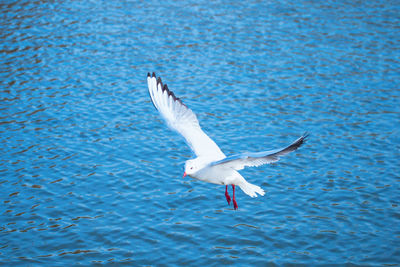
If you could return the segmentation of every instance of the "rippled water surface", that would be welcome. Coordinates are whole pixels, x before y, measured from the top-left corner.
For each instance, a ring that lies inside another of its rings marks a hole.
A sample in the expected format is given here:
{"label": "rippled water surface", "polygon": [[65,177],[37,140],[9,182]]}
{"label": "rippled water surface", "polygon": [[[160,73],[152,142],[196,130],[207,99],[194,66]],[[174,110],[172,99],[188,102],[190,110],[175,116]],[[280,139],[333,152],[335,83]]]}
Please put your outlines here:
{"label": "rippled water surface", "polygon": [[[0,263],[15,266],[94,264],[163,265],[222,266],[226,264],[261,266],[269,264],[322,264],[391,265],[400,263],[400,227],[399,192],[400,170],[400,93],[399,74],[400,4],[394,1],[327,1],[198,2],[146,1],[142,2],[90,1],[1,1],[0,10]],[[305,145],[276,164],[243,170],[242,176],[266,190],[266,196],[252,199],[237,189],[238,212],[226,204],[224,187],[182,178],[184,162],[193,156],[181,137],[167,128],[150,101],[147,90],[146,74],[156,72],[183,101],[196,112],[203,128],[216,142],[226,154],[273,149],[289,143],[306,131],[312,134]]]}

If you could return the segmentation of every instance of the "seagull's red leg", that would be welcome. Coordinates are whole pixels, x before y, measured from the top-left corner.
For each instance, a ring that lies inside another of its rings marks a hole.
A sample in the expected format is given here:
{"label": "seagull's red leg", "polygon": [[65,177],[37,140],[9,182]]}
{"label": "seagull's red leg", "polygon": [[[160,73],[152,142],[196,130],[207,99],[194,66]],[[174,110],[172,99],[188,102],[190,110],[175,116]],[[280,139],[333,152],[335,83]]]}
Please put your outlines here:
{"label": "seagull's red leg", "polygon": [[235,197],[235,185],[232,184],[233,194],[233,199],[232,199],[234,207],[235,210],[239,208],[238,207]]}
{"label": "seagull's red leg", "polygon": [[228,185],[226,185],[226,187],[225,196],[228,203],[229,206],[230,204],[231,199],[228,193]]}

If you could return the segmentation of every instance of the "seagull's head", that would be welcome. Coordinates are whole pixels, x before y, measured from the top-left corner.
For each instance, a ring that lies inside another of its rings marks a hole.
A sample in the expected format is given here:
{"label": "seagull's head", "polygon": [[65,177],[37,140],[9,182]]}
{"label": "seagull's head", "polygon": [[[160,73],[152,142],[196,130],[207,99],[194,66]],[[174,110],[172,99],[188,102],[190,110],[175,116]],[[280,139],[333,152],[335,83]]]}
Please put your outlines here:
{"label": "seagull's head", "polygon": [[187,160],[185,164],[185,173],[184,171],[183,177],[185,177],[187,175],[191,176],[198,171],[198,168],[194,160]]}

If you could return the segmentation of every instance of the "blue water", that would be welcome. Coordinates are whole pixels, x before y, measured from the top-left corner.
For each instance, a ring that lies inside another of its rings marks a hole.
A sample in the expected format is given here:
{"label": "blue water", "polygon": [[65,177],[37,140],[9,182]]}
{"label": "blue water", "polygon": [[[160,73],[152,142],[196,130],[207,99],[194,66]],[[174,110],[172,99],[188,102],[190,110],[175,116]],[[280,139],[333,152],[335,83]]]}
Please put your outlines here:
{"label": "blue water", "polygon": [[[388,265],[400,263],[400,209],[399,204],[400,160],[400,3],[396,1],[271,1],[256,2],[193,1],[185,3],[168,1],[134,2],[100,1],[1,1],[0,9],[0,264],[16,266],[118,264],[132,266],[184,265],[199,266],[258,266],[290,264],[329,264]],[[311,134],[306,144],[275,164],[245,170],[240,173],[250,182],[259,185],[267,191],[265,197],[251,198],[237,189],[238,212],[226,204],[224,187],[182,178],[184,162],[193,155],[180,136],[168,129],[151,103],[147,91],[146,74],[155,71],[196,114],[203,128],[227,155],[243,152],[273,149],[290,143],[306,131]]]}

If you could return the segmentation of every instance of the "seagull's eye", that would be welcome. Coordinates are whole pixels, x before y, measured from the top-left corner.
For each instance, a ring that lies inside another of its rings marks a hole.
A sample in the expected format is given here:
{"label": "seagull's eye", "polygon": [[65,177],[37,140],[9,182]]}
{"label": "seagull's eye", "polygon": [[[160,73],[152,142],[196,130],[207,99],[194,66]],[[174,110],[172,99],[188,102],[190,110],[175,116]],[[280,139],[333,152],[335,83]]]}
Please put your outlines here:
{"label": "seagull's eye", "polygon": [[192,169],[193,169],[193,167],[189,168]]}

